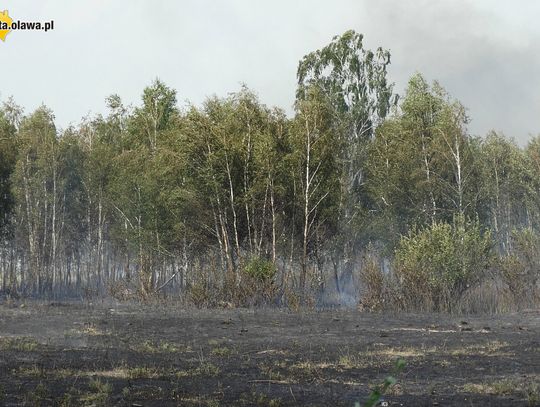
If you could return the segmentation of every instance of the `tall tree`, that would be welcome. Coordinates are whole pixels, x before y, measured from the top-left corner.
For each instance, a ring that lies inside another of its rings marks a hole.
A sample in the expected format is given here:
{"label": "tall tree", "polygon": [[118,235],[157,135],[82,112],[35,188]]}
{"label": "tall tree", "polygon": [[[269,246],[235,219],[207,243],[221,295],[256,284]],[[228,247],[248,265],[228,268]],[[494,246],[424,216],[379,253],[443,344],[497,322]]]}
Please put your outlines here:
{"label": "tall tree", "polygon": [[16,162],[16,142],[15,138],[17,130],[16,123],[17,119],[9,116],[9,111],[15,109],[20,109],[12,102],[6,102],[0,112],[0,235],[1,237],[5,226],[9,223],[13,209],[14,201],[11,190],[11,183],[10,179]]}
{"label": "tall tree", "polygon": [[23,234],[26,245],[30,276],[29,280],[31,291],[42,293],[45,289],[50,288],[54,282],[58,241],[58,200],[59,196],[58,181],[58,159],[56,129],[54,125],[54,118],[50,110],[42,106],[31,115],[22,119],[18,139],[18,156],[16,168],[14,174],[15,195],[18,202],[18,218],[22,227],[19,231]]}
{"label": "tall tree", "polygon": [[176,105],[176,91],[170,88],[157,78],[152,84],[144,89],[142,97],[143,107],[135,109],[134,122],[133,122],[141,136],[145,137],[151,151],[157,150],[159,139],[159,133],[168,127],[172,116],[177,112]]}
{"label": "tall tree", "polygon": [[13,215],[16,202],[12,189],[12,175],[15,167],[17,154],[16,137],[17,128],[19,120],[18,116],[22,113],[21,109],[11,100],[4,104],[0,111],[0,264],[0,273],[2,273],[2,284],[0,289],[4,290],[8,289],[13,290],[17,289],[15,270],[15,248],[13,242],[13,232],[15,225],[13,221]]}
{"label": "tall tree", "polygon": [[483,184],[488,201],[489,215],[488,225],[493,229],[500,251],[508,253],[512,248],[512,230],[520,226],[531,226],[531,207],[530,203],[534,202],[535,193],[533,179],[534,170],[530,165],[523,150],[518,147],[516,143],[495,132],[490,132],[486,138],[481,149],[481,160],[483,172]]}
{"label": "tall tree", "polygon": [[454,215],[474,217],[477,209],[477,193],[478,185],[473,184],[477,170],[472,153],[474,149],[470,138],[466,132],[467,117],[461,104],[451,99],[444,89],[435,82],[431,87],[419,73],[411,78],[399,110],[378,129],[376,137],[370,148],[368,162],[368,184],[373,208],[385,218],[389,216],[394,221],[390,223],[397,227],[395,232],[403,234],[413,225],[426,225],[438,220],[451,221]]}
{"label": "tall tree", "polygon": [[313,252],[315,243],[314,234],[325,226],[337,223],[337,212],[332,209],[339,201],[339,191],[334,187],[339,181],[339,166],[336,159],[334,149],[337,142],[337,134],[332,131],[330,116],[332,111],[326,99],[322,96],[320,88],[314,86],[307,90],[305,97],[297,102],[296,109],[296,115],[292,134],[293,152],[296,164],[293,168],[293,177],[299,187],[298,201],[300,205],[302,217],[302,245],[300,262],[301,266],[299,283],[301,290],[305,288],[308,264],[308,256]]}
{"label": "tall tree", "polygon": [[372,138],[374,130],[384,119],[390,111],[391,106],[397,104],[397,96],[393,94],[393,84],[388,82],[387,69],[390,62],[390,52],[379,48],[374,52],[363,47],[363,35],[350,30],[339,36],[334,37],[331,43],[321,49],[306,55],[300,62],[297,74],[298,82],[297,99],[305,99],[309,87],[318,86],[333,108],[332,117],[332,127],[341,133],[342,141],[340,146],[344,169],[345,194],[350,195],[356,186],[361,185],[366,143]]}
{"label": "tall tree", "polygon": [[297,100],[305,99],[309,88],[315,86],[320,88],[324,96],[332,107],[332,113],[329,119],[334,131],[341,136],[334,147],[342,167],[340,180],[341,196],[340,234],[335,242],[334,264],[336,285],[338,281],[339,258],[346,266],[344,271],[350,274],[354,263],[354,245],[360,231],[357,226],[361,224],[362,202],[366,199],[364,192],[366,151],[376,127],[380,125],[398,99],[393,93],[393,84],[387,80],[387,69],[390,62],[390,52],[379,47],[375,52],[365,49],[363,44],[364,36],[351,30],[340,36],[334,37],[331,43],[321,49],[308,54],[300,61],[297,73],[298,84]]}

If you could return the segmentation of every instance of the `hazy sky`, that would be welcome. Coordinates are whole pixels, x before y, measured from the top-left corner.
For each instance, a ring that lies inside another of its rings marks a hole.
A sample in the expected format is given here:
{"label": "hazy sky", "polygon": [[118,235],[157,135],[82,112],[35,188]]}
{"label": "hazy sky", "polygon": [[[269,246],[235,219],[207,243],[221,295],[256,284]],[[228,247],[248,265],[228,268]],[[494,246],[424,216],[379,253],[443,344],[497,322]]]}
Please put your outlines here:
{"label": "hazy sky", "polygon": [[181,106],[187,100],[198,104],[211,94],[222,96],[239,89],[242,82],[258,93],[264,104],[282,106],[290,113],[294,97],[296,66],[303,55],[328,43],[334,35],[353,29],[365,35],[365,45],[369,48],[384,47],[392,52],[391,79],[401,93],[409,77],[417,70],[430,80],[437,79],[451,94],[469,108],[471,133],[483,135],[491,129],[500,130],[524,144],[531,135],[540,133],[540,5],[539,1],[449,0],[384,1],[340,0],[315,1],[193,0],[189,1],[93,0],[3,0],[0,9],[7,9],[14,20],[55,20],[55,30],[47,32],[27,31],[10,32],[5,43],[0,41],[0,100],[12,95],[28,112],[44,103],[54,110],[59,127],[75,124],[88,113],[105,113],[105,96],[117,92],[127,104],[138,104],[142,89],[157,76],[176,89]]}

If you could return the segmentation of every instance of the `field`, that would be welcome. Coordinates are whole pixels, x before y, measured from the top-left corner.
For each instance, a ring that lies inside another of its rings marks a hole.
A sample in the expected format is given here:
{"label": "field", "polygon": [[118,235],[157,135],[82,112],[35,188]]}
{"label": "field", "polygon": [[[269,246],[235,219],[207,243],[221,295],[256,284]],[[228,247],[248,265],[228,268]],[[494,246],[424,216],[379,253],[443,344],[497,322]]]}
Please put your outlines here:
{"label": "field", "polygon": [[141,305],[61,303],[0,304],[0,406],[250,406],[354,406],[355,402],[364,402],[372,389],[393,371],[397,358],[405,359],[406,367],[397,375],[398,383],[383,398],[391,406],[540,406],[540,312],[534,311],[494,317],[458,317],[441,315],[375,314],[336,310],[291,312],[274,310],[207,310],[187,309],[165,304]]}

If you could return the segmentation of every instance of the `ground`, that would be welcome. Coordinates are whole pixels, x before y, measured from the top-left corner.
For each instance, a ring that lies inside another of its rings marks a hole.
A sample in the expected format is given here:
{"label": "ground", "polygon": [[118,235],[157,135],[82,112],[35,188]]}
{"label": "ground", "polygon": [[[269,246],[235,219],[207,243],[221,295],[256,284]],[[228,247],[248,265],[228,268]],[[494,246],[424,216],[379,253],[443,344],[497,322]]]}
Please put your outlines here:
{"label": "ground", "polygon": [[405,359],[406,367],[396,375],[398,382],[383,398],[391,406],[540,406],[540,312],[534,311],[493,317],[362,313],[353,310],[288,312],[283,310],[207,310],[187,309],[165,304],[142,305],[51,303],[0,304],[0,406],[240,406],[354,406],[356,402],[364,403],[372,389],[393,372],[397,358]]}

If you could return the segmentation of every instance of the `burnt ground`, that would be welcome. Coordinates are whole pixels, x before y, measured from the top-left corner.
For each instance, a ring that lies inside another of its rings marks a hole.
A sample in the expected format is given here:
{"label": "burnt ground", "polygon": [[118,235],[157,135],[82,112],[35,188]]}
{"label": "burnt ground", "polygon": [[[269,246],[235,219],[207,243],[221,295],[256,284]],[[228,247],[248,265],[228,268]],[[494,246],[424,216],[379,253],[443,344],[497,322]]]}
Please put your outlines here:
{"label": "burnt ground", "polygon": [[354,311],[308,311],[296,313],[274,310],[197,310],[165,305],[93,305],[53,303],[0,305],[0,406],[276,406],[354,406],[357,401],[364,403],[372,388],[393,372],[397,358],[406,360],[406,368],[397,375],[398,383],[383,398],[389,405],[418,406],[517,406],[540,405],[540,312],[534,311],[492,317],[361,313]]}

